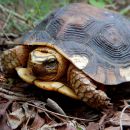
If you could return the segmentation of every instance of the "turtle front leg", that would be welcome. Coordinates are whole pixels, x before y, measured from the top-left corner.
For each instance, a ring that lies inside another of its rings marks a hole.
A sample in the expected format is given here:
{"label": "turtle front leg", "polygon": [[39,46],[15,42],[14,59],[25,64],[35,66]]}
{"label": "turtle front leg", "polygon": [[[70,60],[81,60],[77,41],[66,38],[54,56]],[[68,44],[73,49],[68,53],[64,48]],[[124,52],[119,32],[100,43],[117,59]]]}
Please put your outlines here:
{"label": "turtle front leg", "polygon": [[26,66],[28,58],[29,50],[27,46],[21,45],[22,46],[18,46],[8,50],[2,52],[1,57],[0,55],[1,61],[0,60],[1,64],[1,67],[3,68],[1,68],[3,72],[10,74],[14,73],[16,67],[20,66],[24,66],[22,67]]}
{"label": "turtle front leg", "polygon": [[90,78],[86,76],[83,72],[74,67],[75,66],[70,65],[69,70],[68,68],[68,73],[67,75],[68,81],[71,87],[75,92],[79,98],[85,102],[90,106],[94,108],[102,108],[107,107],[111,105],[110,100],[107,96],[105,92],[101,90],[98,90],[95,84],[91,82]]}
{"label": "turtle front leg", "polygon": [[22,79],[26,82],[30,84],[33,84],[38,87],[42,89],[50,91],[54,91],[58,92],[67,96],[75,99],[79,99],[78,97],[73,90],[62,83],[60,82],[52,82],[54,81],[48,82],[40,80],[36,79],[38,78],[34,76],[30,68],[22,68],[18,67],[17,69],[16,67],[16,70],[20,78]]}

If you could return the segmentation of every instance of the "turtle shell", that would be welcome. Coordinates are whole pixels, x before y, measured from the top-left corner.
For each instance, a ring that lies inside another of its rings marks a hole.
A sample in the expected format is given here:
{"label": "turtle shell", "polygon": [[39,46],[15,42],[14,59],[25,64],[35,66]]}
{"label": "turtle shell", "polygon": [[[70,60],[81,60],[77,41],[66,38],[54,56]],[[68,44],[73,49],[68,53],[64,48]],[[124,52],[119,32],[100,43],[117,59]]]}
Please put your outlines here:
{"label": "turtle shell", "polygon": [[26,44],[32,45],[36,42],[41,42],[41,45],[50,45],[56,49],[62,54],[72,63],[79,69],[83,71],[87,76],[100,83],[108,85],[114,85],[125,82],[130,81],[130,23],[127,19],[120,15],[114,12],[103,9],[99,9],[86,4],[76,3],[59,9],[53,12],[44,20],[31,31],[25,35],[22,42]]}

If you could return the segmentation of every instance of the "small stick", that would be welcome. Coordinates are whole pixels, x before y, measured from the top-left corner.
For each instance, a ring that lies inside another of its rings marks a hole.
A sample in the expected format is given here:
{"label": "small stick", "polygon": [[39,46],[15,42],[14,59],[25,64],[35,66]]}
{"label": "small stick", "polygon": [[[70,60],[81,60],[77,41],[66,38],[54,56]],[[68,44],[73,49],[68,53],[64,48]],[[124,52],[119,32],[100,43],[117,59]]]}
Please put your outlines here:
{"label": "small stick", "polygon": [[5,12],[9,13],[18,18],[26,22],[28,21],[24,18],[24,17],[13,11],[6,8],[0,4],[0,9],[4,12]]}
{"label": "small stick", "polygon": [[[6,33],[6,36],[10,37],[10,36],[14,38],[17,38],[19,36],[17,34],[11,33]],[[0,37],[4,37],[5,35],[5,34],[0,32]]]}
{"label": "small stick", "polygon": [[69,116],[64,115],[54,112],[51,111],[37,106],[27,102],[28,105],[35,107],[43,111],[45,111],[51,114],[61,116],[65,118],[68,118],[82,121],[88,121],[86,122],[91,121],[92,121],[94,120],[80,118]]}
{"label": "small stick", "polygon": [[120,118],[120,129],[123,130],[122,118],[124,113],[127,108],[130,108],[130,105],[128,105],[124,107],[121,113]]}
{"label": "small stick", "polygon": [[9,21],[11,17],[11,13],[10,12],[6,20],[4,26],[3,24],[2,30],[4,30],[6,28],[7,24]]}
{"label": "small stick", "polygon": [[1,87],[0,88],[0,97],[10,100],[11,98],[13,100],[26,101],[30,99],[34,99],[30,97],[28,96],[30,95],[26,95],[19,93],[14,92],[7,89],[1,86],[6,85],[8,86],[9,85],[0,83]]}
{"label": "small stick", "polygon": [[5,35],[8,40],[10,40],[10,39],[6,34],[4,30],[6,28],[7,24],[11,17],[11,13],[9,13],[9,14],[5,22],[5,23],[2,28],[2,31]]}

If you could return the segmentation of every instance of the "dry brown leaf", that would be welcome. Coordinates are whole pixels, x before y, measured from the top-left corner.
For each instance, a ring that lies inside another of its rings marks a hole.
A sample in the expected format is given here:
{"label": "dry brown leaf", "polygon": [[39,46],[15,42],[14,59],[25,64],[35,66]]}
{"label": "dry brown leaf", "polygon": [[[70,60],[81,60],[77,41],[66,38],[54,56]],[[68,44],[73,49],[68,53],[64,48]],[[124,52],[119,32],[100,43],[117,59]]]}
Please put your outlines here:
{"label": "dry brown leaf", "polygon": [[37,129],[42,127],[45,123],[45,120],[38,115],[40,114],[37,113],[33,122],[29,130],[37,130]]}
{"label": "dry brown leaf", "polygon": [[12,101],[7,101],[9,102],[0,103],[0,129],[3,130],[12,130],[7,124],[7,120],[6,111],[9,106],[10,105]]}
{"label": "dry brown leaf", "polygon": [[46,124],[44,125],[40,128],[37,130],[57,130],[54,128],[48,127],[50,126]]}
{"label": "dry brown leaf", "polygon": [[[60,127],[55,127],[56,129],[57,130],[86,130],[86,128],[82,125],[79,124],[75,121],[73,120],[68,122],[65,124],[64,122],[64,124],[59,126]],[[56,125],[58,126],[58,124]]]}
{"label": "dry brown leaf", "polygon": [[68,122],[65,129],[64,128],[62,129],[62,128],[60,129],[57,130],[63,130],[63,129],[66,130],[77,130],[77,122],[75,121],[71,121],[69,122]]}
{"label": "dry brown leaf", "polygon": [[[67,126],[64,130],[77,130],[77,128],[75,128],[72,126]],[[63,130],[64,129],[57,129],[59,130]]]}
{"label": "dry brown leaf", "polygon": [[3,74],[1,72],[0,74],[0,82],[5,82],[6,80]]}
{"label": "dry brown leaf", "polygon": [[120,130],[120,127],[114,127],[112,126],[105,129],[106,130]]}
{"label": "dry brown leaf", "polygon": [[25,120],[25,115],[21,107],[20,109],[18,109],[15,111],[8,114],[7,119],[8,117],[8,122],[11,128],[14,129],[18,128]]}
{"label": "dry brown leaf", "polygon": [[[31,103],[35,105],[36,106],[43,108],[45,108],[46,103],[38,100],[32,100],[28,103]],[[43,112],[43,110],[37,109],[38,113],[39,113]]]}
{"label": "dry brown leaf", "polygon": [[12,108],[12,112],[16,111],[16,110],[21,108],[21,105],[17,102],[13,102],[12,105],[11,110]]}
{"label": "dry brown leaf", "polygon": [[28,130],[27,125],[25,124],[22,125],[24,126],[20,129],[23,130]]}
{"label": "dry brown leaf", "polygon": [[86,129],[87,130],[99,130],[99,128],[100,128],[98,123],[92,122],[90,122]]}
{"label": "dry brown leaf", "polygon": [[[111,120],[110,118],[110,121],[118,125],[120,124],[120,118],[121,112],[119,111],[117,112],[115,112],[114,116]],[[124,113],[122,118],[121,121],[122,119],[122,124],[125,125],[130,126],[130,115],[129,115],[126,113]]]}
{"label": "dry brown leaf", "polygon": [[40,129],[37,130],[85,130],[87,129],[83,126],[78,124],[76,121],[72,120],[72,121],[61,123],[56,123],[52,125],[48,124],[43,125]]}
{"label": "dry brown leaf", "polygon": [[36,114],[35,109],[34,111],[34,107],[29,107],[26,101],[22,106],[24,110],[26,118],[35,118]]}

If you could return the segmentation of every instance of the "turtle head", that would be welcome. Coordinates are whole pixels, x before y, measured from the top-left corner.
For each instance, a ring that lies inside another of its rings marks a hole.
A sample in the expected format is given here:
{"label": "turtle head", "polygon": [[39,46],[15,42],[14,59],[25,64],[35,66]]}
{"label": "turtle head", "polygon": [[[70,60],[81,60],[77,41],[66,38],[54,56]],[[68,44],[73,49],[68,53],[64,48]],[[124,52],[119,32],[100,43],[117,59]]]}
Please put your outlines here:
{"label": "turtle head", "polygon": [[32,69],[33,73],[40,79],[45,80],[56,80],[60,78],[64,73],[66,69],[67,65],[67,62],[65,58],[54,49],[53,48],[45,47],[39,47],[37,48],[31,52],[29,58],[28,67]]}
{"label": "turtle head", "polygon": [[58,64],[57,59],[53,54],[42,52],[35,50],[31,52],[30,55],[30,61],[32,65],[32,68],[34,73],[40,75],[38,76],[46,75],[50,75],[48,74],[55,75],[57,72],[58,68]]}

